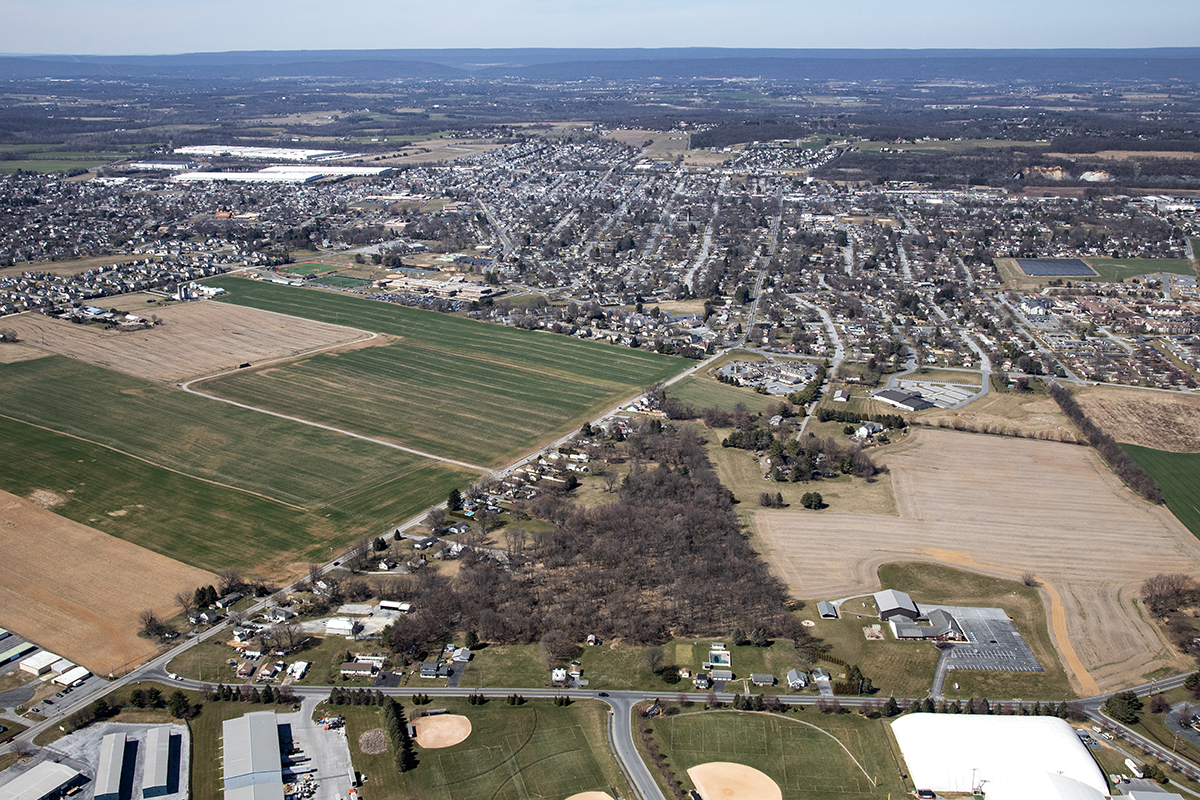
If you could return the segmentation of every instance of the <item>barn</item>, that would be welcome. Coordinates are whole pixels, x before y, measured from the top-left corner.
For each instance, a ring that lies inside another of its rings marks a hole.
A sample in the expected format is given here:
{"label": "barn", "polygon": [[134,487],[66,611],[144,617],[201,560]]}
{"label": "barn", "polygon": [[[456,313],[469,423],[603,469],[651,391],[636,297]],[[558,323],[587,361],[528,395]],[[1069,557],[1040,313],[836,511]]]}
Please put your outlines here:
{"label": "barn", "polygon": [[907,593],[898,590],[886,589],[874,594],[873,598],[881,621],[887,621],[895,617],[904,617],[910,620],[915,620],[921,615],[918,607]]}

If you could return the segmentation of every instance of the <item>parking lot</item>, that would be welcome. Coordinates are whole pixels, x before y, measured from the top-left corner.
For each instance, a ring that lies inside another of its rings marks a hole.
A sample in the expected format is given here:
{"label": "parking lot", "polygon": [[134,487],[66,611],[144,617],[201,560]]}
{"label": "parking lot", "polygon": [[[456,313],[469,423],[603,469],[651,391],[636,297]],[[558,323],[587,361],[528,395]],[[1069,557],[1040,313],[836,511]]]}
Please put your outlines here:
{"label": "parking lot", "polygon": [[899,380],[898,387],[903,391],[914,393],[919,393],[922,397],[940,408],[948,408],[955,407],[975,397],[981,393],[981,388],[975,385],[913,380]]}
{"label": "parking lot", "polygon": [[1003,609],[927,605],[922,603],[921,610],[925,615],[939,607],[951,614],[959,623],[967,637],[967,641],[954,644],[943,651],[942,657],[948,669],[1005,671],[1016,672],[1043,672],[1042,667]]}
{"label": "parking lot", "polygon": [[327,730],[313,721],[312,716],[317,704],[315,698],[305,698],[299,712],[278,714],[278,721],[283,752],[284,782],[297,784],[297,795],[314,800],[342,800],[347,797],[351,786],[351,757],[344,726]]}

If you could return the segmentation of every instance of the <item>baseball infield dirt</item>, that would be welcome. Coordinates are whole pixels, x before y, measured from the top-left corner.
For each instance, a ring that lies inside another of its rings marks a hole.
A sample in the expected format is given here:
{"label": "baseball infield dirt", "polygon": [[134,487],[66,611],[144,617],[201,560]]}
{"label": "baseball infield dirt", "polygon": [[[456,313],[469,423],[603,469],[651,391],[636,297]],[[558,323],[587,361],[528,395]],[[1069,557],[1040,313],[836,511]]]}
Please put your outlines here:
{"label": "baseball infield dirt", "polygon": [[176,592],[215,582],[215,576],[59,516],[34,503],[0,491],[0,597],[0,624],[22,637],[102,675],[151,657],[158,649],[154,643],[137,635],[142,625],[138,615],[150,609],[163,619],[179,613],[172,598]]}
{"label": "baseball infield dirt", "polygon": [[782,793],[780,788],[770,777],[758,770],[741,764],[726,762],[711,762],[687,769],[687,774],[696,787],[699,794],[706,800],[782,800]]}
{"label": "baseball infield dirt", "polygon": [[[359,341],[371,337],[367,332],[236,305],[207,301],[197,301],[154,309],[164,324],[149,329],[133,331],[105,331],[100,326],[75,324],[37,314],[20,315],[5,321],[29,345],[137,377],[169,383],[237,368],[242,363],[254,363],[291,356],[317,348]],[[151,312],[135,309],[148,317]]]}
{"label": "baseball infield dirt", "polygon": [[412,725],[415,731],[417,744],[424,749],[433,749],[450,747],[467,739],[472,729],[470,721],[467,717],[459,715],[437,715],[426,717],[420,717],[412,721]]}
{"label": "baseball infield dirt", "polygon": [[754,516],[758,543],[773,568],[799,598],[832,599],[880,589],[876,572],[881,563],[928,559],[999,577],[1018,578],[1027,571],[1043,583],[1052,636],[1077,690],[1087,695],[1140,681],[1147,673],[1164,666],[1177,671],[1188,667],[1133,604],[1142,580],[1159,572],[1200,572],[1200,542],[1164,507],[1147,504],[1121,485],[1090,447],[934,430],[917,430],[908,443],[880,456],[890,469],[899,516],[868,515],[834,507],[823,511],[761,511]]}
{"label": "baseball infield dirt", "polygon": [[604,792],[594,791],[586,792],[578,793],[565,799],[567,800],[614,800],[610,795]]}

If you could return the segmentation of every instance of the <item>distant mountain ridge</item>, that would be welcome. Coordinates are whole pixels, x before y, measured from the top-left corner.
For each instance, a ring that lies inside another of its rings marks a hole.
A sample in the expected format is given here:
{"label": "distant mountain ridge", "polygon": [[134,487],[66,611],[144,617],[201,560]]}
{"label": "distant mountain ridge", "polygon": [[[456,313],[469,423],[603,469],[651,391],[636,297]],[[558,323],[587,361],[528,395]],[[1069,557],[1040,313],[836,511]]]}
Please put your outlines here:
{"label": "distant mountain ridge", "polygon": [[357,79],[436,79],[508,77],[535,80],[634,80],[658,78],[666,80],[753,78],[776,80],[918,81],[945,78],[991,82],[1194,81],[1200,79],[1200,48],[972,50],[679,48],[558,49],[554,48],[472,49],[438,49],[291,51],[247,51],[134,56],[57,55],[0,55],[0,78],[23,80],[42,78],[216,79],[245,80],[268,78],[327,77]]}

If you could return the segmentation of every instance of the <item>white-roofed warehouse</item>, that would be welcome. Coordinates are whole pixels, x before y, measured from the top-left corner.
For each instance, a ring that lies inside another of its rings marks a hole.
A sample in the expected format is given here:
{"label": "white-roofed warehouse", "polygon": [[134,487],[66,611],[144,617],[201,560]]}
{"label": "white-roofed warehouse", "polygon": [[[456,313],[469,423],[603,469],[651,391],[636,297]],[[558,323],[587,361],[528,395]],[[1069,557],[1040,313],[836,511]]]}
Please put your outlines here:
{"label": "white-roofed warehouse", "polygon": [[893,722],[892,727],[916,788],[945,792],[970,792],[982,784],[989,800],[1024,800],[1034,797],[1044,800],[1101,800],[1109,795],[1104,775],[1069,724],[1055,717],[926,714],[915,712]]}
{"label": "white-roofed warehouse", "polygon": [[260,711],[223,721],[223,771],[225,796],[226,800],[283,800],[282,763],[277,719],[274,711]]}

